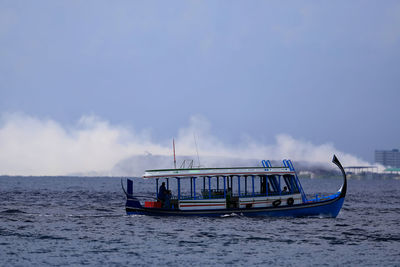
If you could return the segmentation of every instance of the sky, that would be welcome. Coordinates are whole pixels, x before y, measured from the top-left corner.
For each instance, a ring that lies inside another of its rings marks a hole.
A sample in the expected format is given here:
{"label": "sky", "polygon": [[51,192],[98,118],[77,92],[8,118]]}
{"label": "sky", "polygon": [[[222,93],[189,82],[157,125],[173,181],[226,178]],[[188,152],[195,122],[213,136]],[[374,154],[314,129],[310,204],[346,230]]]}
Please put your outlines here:
{"label": "sky", "polygon": [[106,172],[118,163],[134,155],[170,155],[172,138],[176,139],[177,153],[193,155],[195,134],[200,155],[215,155],[267,159],[288,158],[321,162],[330,160],[333,152],[345,159],[344,165],[373,165],[374,150],[400,148],[399,98],[400,94],[400,1],[112,1],[10,1],[0,0],[0,174],[46,175],[75,173]]}

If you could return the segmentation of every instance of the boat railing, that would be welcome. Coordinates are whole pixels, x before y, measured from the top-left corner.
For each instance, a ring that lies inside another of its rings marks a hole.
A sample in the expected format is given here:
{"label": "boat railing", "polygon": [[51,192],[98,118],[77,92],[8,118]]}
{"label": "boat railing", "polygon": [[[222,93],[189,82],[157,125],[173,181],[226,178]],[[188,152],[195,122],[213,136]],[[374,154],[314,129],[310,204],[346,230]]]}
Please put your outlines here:
{"label": "boat railing", "polygon": [[225,194],[223,189],[214,189],[208,190],[210,189],[204,189],[206,190],[201,190],[202,197],[205,198],[224,198]]}
{"label": "boat railing", "polygon": [[280,192],[282,193],[276,192],[270,192],[267,194],[264,192],[254,192],[254,194],[251,192],[241,192],[240,195],[237,193],[232,194],[232,196],[237,197],[262,197],[277,196],[292,195],[295,193],[287,192]]}
{"label": "boat railing", "polygon": [[315,195],[315,198],[310,199],[309,198],[307,202],[317,202],[321,201],[330,200],[335,198],[339,196],[340,194],[341,193],[337,193],[330,195],[324,195],[319,193]]}
{"label": "boat railing", "polygon": [[[190,193],[186,195],[181,194],[179,199],[182,200],[196,200],[217,199],[223,199],[225,198],[229,199],[233,197],[247,198],[256,197],[282,196],[288,195],[292,195],[294,193],[288,192],[270,192],[267,194],[264,192],[241,192],[240,195],[237,192],[233,193],[230,191],[226,191],[226,193],[224,196],[224,190],[222,189],[212,189],[211,192],[211,197],[209,194],[209,190],[207,189],[205,190],[201,190],[201,194],[196,194],[196,196],[190,195]],[[170,200],[178,200],[178,196],[176,195],[172,195]]]}
{"label": "boat railing", "polygon": [[[224,199],[224,196],[211,196],[211,198],[207,196],[197,195],[196,196],[196,197],[188,195],[181,195],[180,198],[180,200],[199,200],[216,199]],[[172,196],[171,199],[178,200],[178,197],[176,196]]]}

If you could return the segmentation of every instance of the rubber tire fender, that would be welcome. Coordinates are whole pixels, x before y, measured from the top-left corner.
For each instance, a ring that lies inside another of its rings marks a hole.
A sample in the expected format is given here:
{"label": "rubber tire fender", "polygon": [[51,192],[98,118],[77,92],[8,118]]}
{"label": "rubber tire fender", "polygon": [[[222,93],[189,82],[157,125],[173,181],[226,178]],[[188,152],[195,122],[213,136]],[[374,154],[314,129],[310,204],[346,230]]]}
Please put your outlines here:
{"label": "rubber tire fender", "polygon": [[279,199],[276,200],[272,202],[273,207],[276,207],[280,205],[281,204],[281,200]]}
{"label": "rubber tire fender", "polygon": [[294,199],[290,197],[290,198],[287,199],[287,205],[292,206],[294,203]]}

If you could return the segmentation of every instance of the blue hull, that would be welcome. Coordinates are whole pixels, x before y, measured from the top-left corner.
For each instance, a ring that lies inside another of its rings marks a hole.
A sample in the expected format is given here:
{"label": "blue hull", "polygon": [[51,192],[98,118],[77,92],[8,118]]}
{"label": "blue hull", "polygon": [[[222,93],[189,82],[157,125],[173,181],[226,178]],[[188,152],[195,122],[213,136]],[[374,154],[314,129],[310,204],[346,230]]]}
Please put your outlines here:
{"label": "blue hull", "polygon": [[272,208],[237,209],[215,210],[200,210],[186,211],[151,208],[146,208],[139,206],[140,204],[134,200],[127,200],[126,211],[128,215],[141,215],[164,216],[197,216],[220,217],[225,215],[236,214],[244,216],[255,216],[278,217],[313,217],[318,216],[335,218],[342,207],[344,201],[344,197],[339,197],[329,200],[317,202],[313,202],[302,204]]}

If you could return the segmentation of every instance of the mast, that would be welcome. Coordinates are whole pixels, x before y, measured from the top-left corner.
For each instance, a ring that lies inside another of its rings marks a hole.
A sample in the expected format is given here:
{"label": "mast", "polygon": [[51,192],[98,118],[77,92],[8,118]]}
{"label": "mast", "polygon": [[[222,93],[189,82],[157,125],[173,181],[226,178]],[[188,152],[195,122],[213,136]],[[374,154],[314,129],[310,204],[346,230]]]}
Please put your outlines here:
{"label": "mast", "polygon": [[198,160],[198,167],[200,168],[201,167],[200,160],[199,156],[197,143],[195,133],[193,133],[195,143],[197,156]]}
{"label": "mast", "polygon": [[173,147],[174,161],[174,167],[176,170],[176,163],[175,148],[175,143],[173,138]]}

